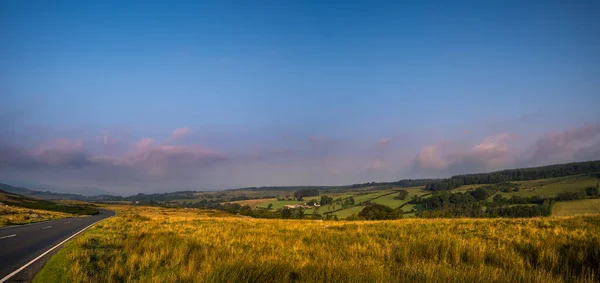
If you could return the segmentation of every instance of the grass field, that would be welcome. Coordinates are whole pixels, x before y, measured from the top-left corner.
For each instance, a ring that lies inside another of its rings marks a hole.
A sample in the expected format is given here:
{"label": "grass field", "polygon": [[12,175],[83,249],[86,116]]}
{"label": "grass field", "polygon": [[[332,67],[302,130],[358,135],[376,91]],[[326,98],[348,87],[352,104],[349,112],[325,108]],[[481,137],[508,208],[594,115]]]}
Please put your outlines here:
{"label": "grass field", "polygon": [[342,219],[347,217],[353,214],[357,214],[363,210],[364,208],[364,206],[354,206],[352,207],[340,210],[334,213],[338,218]]}
{"label": "grass field", "polygon": [[279,200],[275,199],[271,201],[259,202],[260,203],[256,206],[263,208],[267,208],[269,204],[273,204],[272,209],[279,209],[284,207],[285,205],[300,204],[304,203],[304,201],[288,200],[283,200],[277,201]]}
{"label": "grass field", "polygon": [[43,210],[31,209],[15,207],[11,207],[4,205],[0,205],[0,227],[12,225],[19,225],[50,220],[71,217],[76,215],[66,213]]}
{"label": "grass field", "polygon": [[395,193],[393,194],[380,197],[372,201],[372,202],[377,203],[388,206],[395,209],[396,208],[408,202],[412,199],[413,196],[422,195],[429,193],[428,191],[423,190],[423,187],[416,187],[412,188],[408,188],[404,189],[409,193],[404,200],[398,200],[393,198],[399,194]]}
{"label": "grass field", "polygon": [[559,216],[568,216],[586,214],[600,214],[600,199],[581,199],[583,200],[578,200],[563,202],[559,202],[555,203],[552,209],[552,215]]}
{"label": "grass field", "polygon": [[35,282],[337,282],[596,282],[600,277],[600,216],[523,219],[407,219],[391,221],[329,221],[252,219],[231,217],[221,212],[145,207],[115,206],[117,215],[98,224],[68,243],[50,259],[36,278]]}
{"label": "grass field", "polygon": [[520,184],[520,191],[507,193],[500,192],[499,194],[509,198],[513,195],[517,195],[525,197],[529,197],[537,195],[544,197],[553,197],[562,192],[577,192],[589,187],[595,187],[600,180],[595,174],[591,174],[587,175],[581,175],[557,178],[544,179],[538,180],[514,182],[515,183]]}

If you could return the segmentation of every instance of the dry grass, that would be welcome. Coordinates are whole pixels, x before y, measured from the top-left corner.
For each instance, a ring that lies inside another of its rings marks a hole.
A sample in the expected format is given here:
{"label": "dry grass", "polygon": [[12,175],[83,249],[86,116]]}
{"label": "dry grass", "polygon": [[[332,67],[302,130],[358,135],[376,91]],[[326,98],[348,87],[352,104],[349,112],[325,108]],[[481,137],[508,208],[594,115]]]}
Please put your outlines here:
{"label": "dry grass", "polygon": [[36,278],[36,282],[297,282],[598,282],[600,266],[600,216],[562,217],[530,219],[407,219],[391,221],[355,222],[327,222],[304,220],[276,220],[235,218],[222,213],[199,210],[181,210],[146,207],[114,206],[119,215],[102,222],[70,242],[50,260]]}
{"label": "dry grass", "polygon": [[43,210],[31,209],[15,207],[0,205],[0,227],[11,225],[25,224],[44,221],[63,218],[72,217],[76,215],[66,213]]}

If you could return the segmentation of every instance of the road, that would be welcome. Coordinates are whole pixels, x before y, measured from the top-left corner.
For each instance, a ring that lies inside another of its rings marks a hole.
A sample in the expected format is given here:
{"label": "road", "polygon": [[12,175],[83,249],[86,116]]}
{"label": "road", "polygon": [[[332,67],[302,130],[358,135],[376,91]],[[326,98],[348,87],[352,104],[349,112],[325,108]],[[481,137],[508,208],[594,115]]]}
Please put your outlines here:
{"label": "road", "polygon": [[[5,277],[22,267],[83,229],[101,220],[115,215],[115,212],[103,209],[99,209],[100,213],[96,215],[62,219],[42,222],[18,226],[0,228],[0,282],[5,282],[2,280],[13,281],[21,274],[15,274],[9,279]],[[37,270],[41,267],[40,261],[48,260],[47,257],[36,260]]]}

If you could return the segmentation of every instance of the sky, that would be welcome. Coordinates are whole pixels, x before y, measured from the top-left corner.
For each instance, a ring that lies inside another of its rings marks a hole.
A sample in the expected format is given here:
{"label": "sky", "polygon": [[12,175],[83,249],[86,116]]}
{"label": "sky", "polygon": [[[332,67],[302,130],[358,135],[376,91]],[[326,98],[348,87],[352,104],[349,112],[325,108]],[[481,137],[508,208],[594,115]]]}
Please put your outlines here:
{"label": "sky", "polygon": [[10,1],[0,1],[0,182],[59,190],[91,188],[122,195],[183,190],[214,190],[253,186],[298,185],[335,185],[414,178],[446,177],[457,174],[576,161],[600,159],[600,2],[592,1]]}

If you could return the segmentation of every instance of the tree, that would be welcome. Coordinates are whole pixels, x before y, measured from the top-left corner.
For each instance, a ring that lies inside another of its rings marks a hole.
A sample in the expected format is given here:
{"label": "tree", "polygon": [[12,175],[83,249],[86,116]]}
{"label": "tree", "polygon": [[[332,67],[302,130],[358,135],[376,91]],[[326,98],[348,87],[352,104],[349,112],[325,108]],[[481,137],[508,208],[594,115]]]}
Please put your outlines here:
{"label": "tree", "polygon": [[599,195],[599,191],[598,187],[589,187],[585,189],[586,194],[589,196],[597,196]]}
{"label": "tree", "polygon": [[322,196],[321,197],[320,204],[323,205],[327,205],[332,203],[333,202],[333,198],[325,195],[324,195]]}
{"label": "tree", "polygon": [[284,207],[281,211],[281,218],[285,219],[289,219],[292,218],[292,210],[290,208]]}
{"label": "tree", "polygon": [[384,220],[401,218],[401,214],[397,211],[387,206],[375,203],[369,203],[358,215],[359,217],[363,217],[368,220]]}
{"label": "tree", "polygon": [[299,208],[295,210],[296,214],[295,212],[295,218],[299,219],[303,219],[304,217],[304,210],[303,208]]}
{"label": "tree", "polygon": [[490,192],[486,189],[482,187],[480,187],[476,189],[470,194],[477,200],[483,200],[487,199],[490,195]]}
{"label": "tree", "polygon": [[397,196],[394,197],[394,199],[404,200],[408,195],[409,194],[408,191],[404,190],[400,190]]}
{"label": "tree", "polygon": [[270,209],[272,209],[273,208],[273,204],[271,203],[269,203],[267,208]]}

